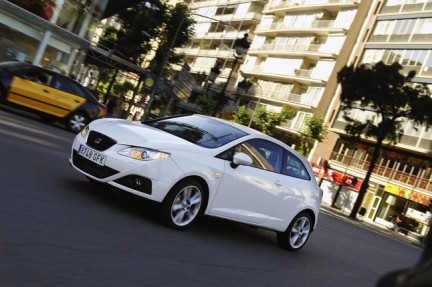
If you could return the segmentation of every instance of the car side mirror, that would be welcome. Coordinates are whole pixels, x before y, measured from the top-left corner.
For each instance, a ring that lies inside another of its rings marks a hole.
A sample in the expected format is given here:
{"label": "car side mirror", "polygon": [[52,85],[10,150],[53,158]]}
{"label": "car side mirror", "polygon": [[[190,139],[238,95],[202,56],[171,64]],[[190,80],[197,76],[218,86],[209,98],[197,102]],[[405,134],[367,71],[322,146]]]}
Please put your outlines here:
{"label": "car side mirror", "polygon": [[251,157],[244,153],[241,152],[234,154],[233,159],[231,163],[231,167],[235,169],[236,168],[240,165],[250,166],[253,162]]}

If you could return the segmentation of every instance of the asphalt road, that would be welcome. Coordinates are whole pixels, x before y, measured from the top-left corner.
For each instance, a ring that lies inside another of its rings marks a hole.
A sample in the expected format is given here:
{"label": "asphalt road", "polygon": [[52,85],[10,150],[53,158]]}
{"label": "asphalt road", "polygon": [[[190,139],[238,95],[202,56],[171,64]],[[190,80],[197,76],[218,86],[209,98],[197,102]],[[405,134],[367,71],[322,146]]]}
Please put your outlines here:
{"label": "asphalt road", "polygon": [[131,196],[94,186],[68,165],[70,147],[74,135],[55,125],[46,124],[33,117],[0,108],[0,286],[309,286],[345,286],[349,287],[374,286],[377,279],[388,271],[413,266],[421,255],[420,248],[379,234],[327,213],[320,213],[319,226],[301,252],[293,253],[278,248],[274,232],[252,228],[247,226],[210,217],[203,218],[189,230],[179,231],[168,229],[160,224],[155,211],[157,207]]}

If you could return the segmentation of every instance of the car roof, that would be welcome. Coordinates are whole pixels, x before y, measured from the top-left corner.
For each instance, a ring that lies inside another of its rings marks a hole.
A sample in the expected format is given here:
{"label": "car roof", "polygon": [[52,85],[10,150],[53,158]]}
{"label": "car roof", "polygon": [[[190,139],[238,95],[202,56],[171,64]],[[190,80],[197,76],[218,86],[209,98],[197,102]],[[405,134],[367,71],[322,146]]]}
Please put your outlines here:
{"label": "car roof", "polygon": [[1,62],[0,64],[0,68],[2,68],[13,67],[13,66],[17,67],[21,66],[22,67],[34,67],[45,71],[51,73],[55,74],[62,77],[69,78],[68,76],[60,73],[51,69],[41,66],[32,64],[32,63],[17,61],[8,61],[6,62]]}

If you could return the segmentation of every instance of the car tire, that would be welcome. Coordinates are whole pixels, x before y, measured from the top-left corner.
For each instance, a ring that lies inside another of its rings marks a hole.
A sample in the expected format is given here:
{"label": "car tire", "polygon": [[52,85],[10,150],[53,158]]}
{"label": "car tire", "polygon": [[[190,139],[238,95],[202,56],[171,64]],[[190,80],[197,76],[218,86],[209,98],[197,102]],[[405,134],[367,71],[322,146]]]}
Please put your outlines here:
{"label": "car tire", "polygon": [[195,180],[186,180],[175,185],[170,191],[162,203],[162,217],[163,223],[169,227],[176,229],[184,229],[191,225],[199,216],[202,212],[202,209],[204,205],[205,197],[204,190],[201,184]]}
{"label": "car tire", "polygon": [[5,88],[1,85],[0,86],[0,103],[6,103],[6,97],[7,93]]}
{"label": "car tire", "polygon": [[285,232],[277,232],[277,241],[280,247],[288,250],[294,252],[300,250],[306,243],[312,231],[312,221],[310,215],[306,213],[301,213],[295,217],[290,224]]}
{"label": "car tire", "polygon": [[67,118],[65,123],[66,125],[67,130],[77,133],[81,131],[89,122],[87,115],[82,112],[72,112]]}

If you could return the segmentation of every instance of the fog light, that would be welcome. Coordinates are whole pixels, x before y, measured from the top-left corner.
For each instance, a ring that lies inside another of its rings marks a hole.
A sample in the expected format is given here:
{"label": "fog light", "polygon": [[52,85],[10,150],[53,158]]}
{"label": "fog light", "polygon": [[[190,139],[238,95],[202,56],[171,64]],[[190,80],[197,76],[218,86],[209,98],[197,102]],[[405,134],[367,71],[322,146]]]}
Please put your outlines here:
{"label": "fog light", "polygon": [[138,188],[139,187],[143,184],[142,179],[143,178],[140,178],[136,177],[135,180],[135,184]]}

